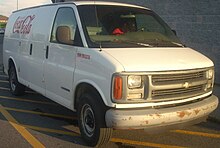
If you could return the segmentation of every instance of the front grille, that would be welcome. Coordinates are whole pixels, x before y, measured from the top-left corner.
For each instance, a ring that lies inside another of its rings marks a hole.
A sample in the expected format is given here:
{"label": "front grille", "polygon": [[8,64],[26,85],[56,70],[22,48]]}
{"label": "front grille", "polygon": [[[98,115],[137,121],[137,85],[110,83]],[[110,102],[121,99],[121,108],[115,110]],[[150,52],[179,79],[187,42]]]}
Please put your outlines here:
{"label": "front grille", "polygon": [[161,90],[156,90],[152,91],[152,98],[155,99],[161,99],[174,98],[179,99],[177,98],[187,97],[191,97],[199,95],[203,93],[203,85],[198,85],[200,86],[195,86],[187,88],[188,89],[184,88],[171,89]]}
{"label": "front grille", "polygon": [[204,94],[212,90],[212,88],[206,88],[207,86],[208,81],[206,77],[206,70],[202,69],[204,70],[184,71],[177,71],[164,73],[160,73],[151,75],[150,82],[151,80],[150,88],[150,92],[148,97],[149,97],[151,101],[159,101],[170,100],[183,99],[192,97]]}
{"label": "front grille", "polygon": [[153,75],[152,78],[152,84],[155,85],[163,85],[168,84],[179,83],[183,82],[190,81],[200,80],[205,78],[205,71],[197,71],[199,72],[190,73],[186,73],[180,74],[182,73],[172,74],[157,75]]}

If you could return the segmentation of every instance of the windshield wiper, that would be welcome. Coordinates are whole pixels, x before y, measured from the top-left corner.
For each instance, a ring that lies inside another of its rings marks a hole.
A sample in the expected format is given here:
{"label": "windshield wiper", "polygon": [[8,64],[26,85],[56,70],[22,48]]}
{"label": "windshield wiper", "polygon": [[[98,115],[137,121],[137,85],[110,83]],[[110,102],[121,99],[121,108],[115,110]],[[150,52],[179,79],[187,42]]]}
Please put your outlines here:
{"label": "windshield wiper", "polygon": [[176,46],[181,47],[185,47],[183,44],[172,41],[160,39],[152,39],[154,40],[144,41],[148,43],[146,43],[147,46],[149,42],[155,46],[153,47],[161,47],[166,46],[167,48],[169,44],[171,47]]}
{"label": "windshield wiper", "polygon": [[174,42],[170,42],[181,47],[186,47],[182,44]]}
{"label": "windshield wiper", "polygon": [[136,43],[136,44],[147,47],[154,47],[152,45],[144,43]]}
{"label": "windshield wiper", "polygon": [[160,40],[160,39],[158,40],[166,43],[170,43],[176,45],[180,47],[184,47],[185,46],[180,43],[174,42],[175,41],[164,40]]}
{"label": "windshield wiper", "polygon": [[141,46],[146,47],[155,47],[147,43],[143,43],[135,42],[124,40],[116,40],[123,43],[125,43],[132,44]]}

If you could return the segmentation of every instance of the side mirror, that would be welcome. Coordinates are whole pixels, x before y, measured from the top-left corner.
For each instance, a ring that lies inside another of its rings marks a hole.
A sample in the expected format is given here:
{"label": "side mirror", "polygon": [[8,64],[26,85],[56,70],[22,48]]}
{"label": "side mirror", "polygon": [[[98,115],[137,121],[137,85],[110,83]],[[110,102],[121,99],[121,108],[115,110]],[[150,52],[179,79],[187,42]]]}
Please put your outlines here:
{"label": "side mirror", "polygon": [[59,26],[56,31],[56,39],[58,43],[64,44],[73,45],[73,41],[71,39],[71,35],[70,28],[67,26]]}

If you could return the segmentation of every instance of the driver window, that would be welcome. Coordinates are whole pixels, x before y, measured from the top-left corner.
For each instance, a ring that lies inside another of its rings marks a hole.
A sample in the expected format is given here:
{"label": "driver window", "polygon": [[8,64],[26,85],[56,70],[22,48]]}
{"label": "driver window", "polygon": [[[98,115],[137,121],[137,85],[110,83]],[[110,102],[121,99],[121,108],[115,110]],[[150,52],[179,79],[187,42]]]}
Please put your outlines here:
{"label": "driver window", "polygon": [[54,23],[50,41],[54,43],[64,44],[73,45],[74,43],[75,35],[77,27],[77,25],[73,9],[65,7],[66,8],[60,8],[57,13]]}

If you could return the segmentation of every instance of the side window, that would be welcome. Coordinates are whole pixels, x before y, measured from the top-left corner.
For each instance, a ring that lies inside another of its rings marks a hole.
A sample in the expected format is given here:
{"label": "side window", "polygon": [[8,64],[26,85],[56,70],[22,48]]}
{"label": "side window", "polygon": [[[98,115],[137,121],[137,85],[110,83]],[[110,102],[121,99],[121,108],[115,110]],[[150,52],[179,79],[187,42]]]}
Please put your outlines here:
{"label": "side window", "polygon": [[80,37],[78,29],[76,20],[73,9],[65,7],[66,8],[60,8],[57,13],[54,23],[51,35],[50,41],[54,43],[64,44],[71,45],[79,45],[79,43],[75,43],[76,41],[79,42],[82,40],[80,39],[80,40],[76,38],[80,38]]}

